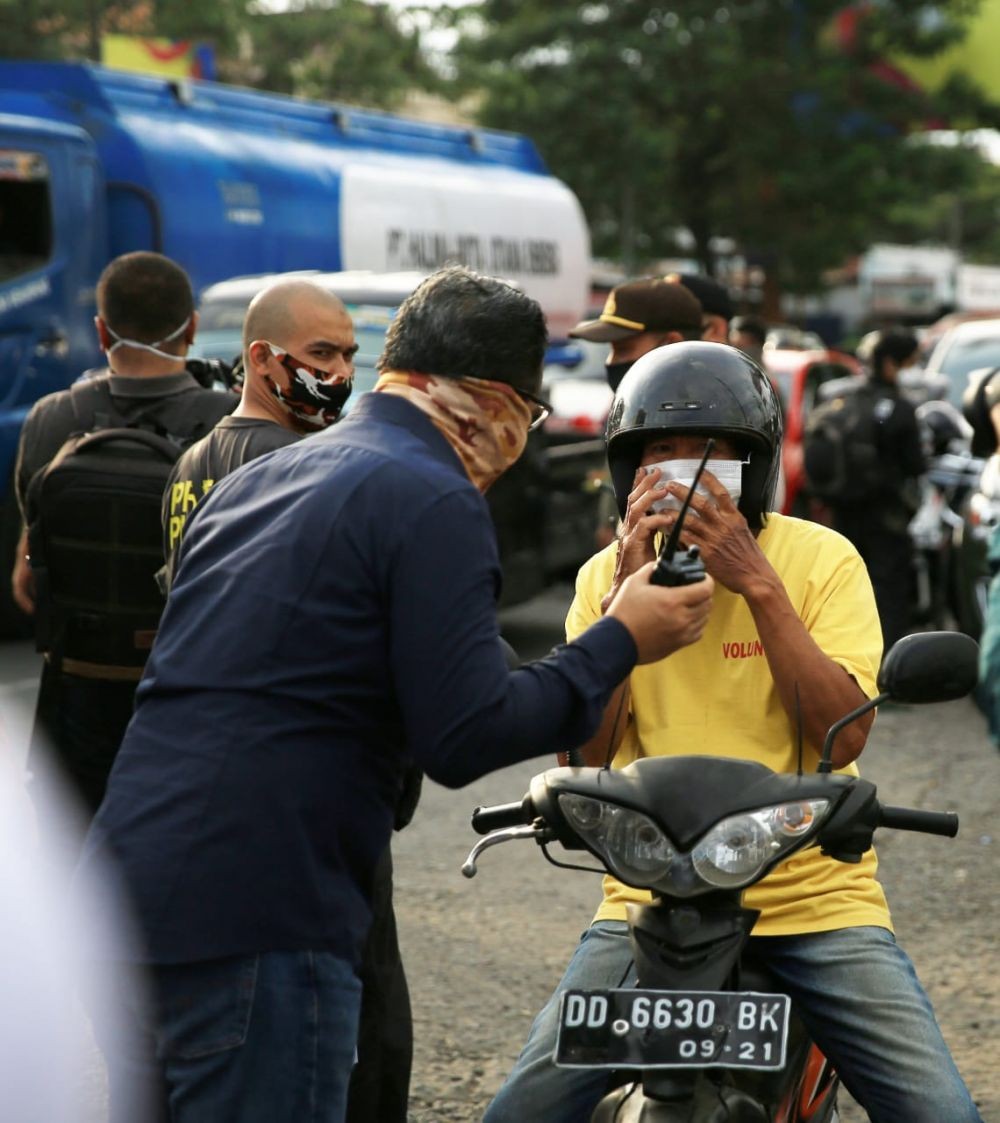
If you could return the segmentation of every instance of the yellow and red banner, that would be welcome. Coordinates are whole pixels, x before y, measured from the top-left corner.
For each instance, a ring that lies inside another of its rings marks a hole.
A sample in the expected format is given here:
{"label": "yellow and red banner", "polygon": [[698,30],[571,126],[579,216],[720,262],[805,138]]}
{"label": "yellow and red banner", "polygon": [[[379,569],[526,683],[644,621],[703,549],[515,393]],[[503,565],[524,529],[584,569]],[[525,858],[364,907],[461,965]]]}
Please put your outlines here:
{"label": "yellow and red banner", "polygon": [[[951,48],[930,59],[903,57],[881,60],[872,69],[890,83],[906,89],[919,90],[932,94],[953,74],[961,75],[973,82],[988,99],[1000,105],[1000,66],[996,65],[1000,49],[1000,0],[981,0],[978,11],[967,19],[965,37]],[[833,19],[826,33],[826,40],[850,54],[863,30],[864,17],[872,6],[872,0],[859,0],[845,6]]]}
{"label": "yellow and red banner", "polygon": [[102,37],[102,61],[105,66],[139,73],[178,78],[215,78],[214,53],[210,45],[187,40],[180,41],[163,38],[149,38],[110,34]]}
{"label": "yellow and red banner", "polygon": [[968,20],[966,37],[963,41],[933,59],[912,59],[900,60],[899,65],[926,89],[933,92],[952,74],[961,74],[973,81],[991,101],[1000,105],[1000,68],[997,61],[1000,54],[1000,0],[982,0],[978,12]]}

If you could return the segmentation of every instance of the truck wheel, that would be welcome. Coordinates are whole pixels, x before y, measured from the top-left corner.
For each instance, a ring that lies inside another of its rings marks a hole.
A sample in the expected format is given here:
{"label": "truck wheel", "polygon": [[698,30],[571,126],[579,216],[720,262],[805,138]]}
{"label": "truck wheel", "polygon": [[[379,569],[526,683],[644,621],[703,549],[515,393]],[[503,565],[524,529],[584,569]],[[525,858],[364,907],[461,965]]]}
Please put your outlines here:
{"label": "truck wheel", "polygon": [[15,549],[20,533],[20,515],[11,483],[0,506],[0,639],[25,639],[32,633],[32,622],[13,602],[10,579],[13,567]]}

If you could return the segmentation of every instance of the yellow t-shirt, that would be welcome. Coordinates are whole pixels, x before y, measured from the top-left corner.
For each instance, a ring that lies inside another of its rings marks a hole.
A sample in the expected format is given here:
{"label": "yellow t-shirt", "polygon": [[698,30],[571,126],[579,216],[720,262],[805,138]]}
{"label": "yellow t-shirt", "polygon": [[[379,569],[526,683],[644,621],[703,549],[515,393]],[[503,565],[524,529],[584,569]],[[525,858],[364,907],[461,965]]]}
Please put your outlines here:
{"label": "yellow t-shirt", "polygon": [[[709,622],[701,640],[657,663],[635,667],[630,677],[631,719],[613,764],[620,768],[641,757],[663,755],[712,755],[754,760],[782,773],[798,770],[797,733],[779,698],[749,607],[743,598],[717,584]],[[852,675],[868,698],[877,694],[875,680],[881,655],[881,636],[871,583],[861,558],[845,537],[817,524],[772,513],[757,541],[783,582],[792,604],[820,649]],[[761,911],[754,935],[784,935],[866,925],[892,928],[884,895],[875,878],[877,861],[871,849],[858,864],[840,863],[811,847],[792,856],[744,894],[744,905]],[[589,560],[580,571],[565,630],[570,641],[601,616],[600,603],[612,583],[617,544],[613,544]],[[595,919],[625,919],[626,901],[648,901],[651,895],[606,876],[604,882],[605,897]],[[804,744],[803,771],[815,771],[822,747]],[[857,776],[853,763],[842,772]]]}

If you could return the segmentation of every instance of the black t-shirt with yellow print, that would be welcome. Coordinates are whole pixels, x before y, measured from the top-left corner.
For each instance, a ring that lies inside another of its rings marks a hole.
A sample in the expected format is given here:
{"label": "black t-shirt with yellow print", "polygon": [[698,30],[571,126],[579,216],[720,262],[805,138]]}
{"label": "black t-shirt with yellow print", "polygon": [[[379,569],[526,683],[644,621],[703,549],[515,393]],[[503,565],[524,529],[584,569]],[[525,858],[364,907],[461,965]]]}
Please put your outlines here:
{"label": "black t-shirt with yellow print", "polygon": [[172,579],[176,552],[182,537],[186,520],[197,504],[216,482],[246,463],[260,456],[300,440],[301,435],[274,422],[260,419],[228,416],[222,419],[210,433],[186,450],[175,464],[164,493],[162,512],[167,583]]}

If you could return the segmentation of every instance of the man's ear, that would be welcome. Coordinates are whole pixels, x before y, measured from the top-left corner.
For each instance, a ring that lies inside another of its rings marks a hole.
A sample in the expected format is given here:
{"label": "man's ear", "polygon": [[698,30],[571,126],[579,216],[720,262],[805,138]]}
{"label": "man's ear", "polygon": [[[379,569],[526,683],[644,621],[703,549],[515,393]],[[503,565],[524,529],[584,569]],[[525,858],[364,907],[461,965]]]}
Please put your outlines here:
{"label": "man's ear", "polygon": [[193,344],[195,337],[199,320],[198,312],[194,311],[191,315],[188,325],[183,337],[184,343],[189,346]]}
{"label": "man's ear", "polygon": [[705,318],[706,322],[701,333],[702,340],[712,342],[729,343],[729,328],[728,321],[722,316],[715,314],[707,314]]}
{"label": "man's ear", "polygon": [[271,354],[270,349],[264,341],[258,340],[254,340],[248,346],[246,350],[246,358],[245,365],[255,373],[265,366]]}
{"label": "man's ear", "polygon": [[94,317],[94,324],[98,337],[100,349],[104,352],[108,351],[113,343],[106,324],[104,320],[99,315]]}

